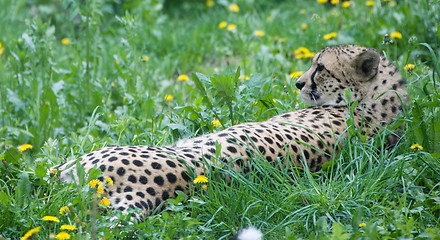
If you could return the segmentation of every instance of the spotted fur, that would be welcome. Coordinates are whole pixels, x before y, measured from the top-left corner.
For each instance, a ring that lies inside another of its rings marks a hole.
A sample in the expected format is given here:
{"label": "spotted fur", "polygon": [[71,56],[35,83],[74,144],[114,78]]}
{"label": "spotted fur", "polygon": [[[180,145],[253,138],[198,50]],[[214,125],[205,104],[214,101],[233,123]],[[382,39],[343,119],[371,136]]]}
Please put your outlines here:
{"label": "spotted fur", "polygon": [[[176,190],[187,192],[195,175],[205,174],[204,162],[217,164],[217,159],[227,162],[234,162],[234,168],[240,171],[247,170],[247,162],[252,155],[259,154],[270,162],[280,158],[290,162],[299,167],[303,167],[302,162],[306,162],[310,171],[318,171],[325,162],[330,161],[338,136],[343,134],[346,127],[346,115],[348,108],[344,97],[346,90],[350,90],[353,102],[357,100],[359,104],[354,113],[358,125],[364,122],[363,129],[370,138],[376,133],[378,127],[391,122],[402,108],[402,103],[407,97],[404,81],[395,66],[385,58],[380,56],[374,49],[350,45],[329,47],[318,52],[313,59],[310,69],[303,74],[296,84],[304,101],[315,106],[280,115],[263,122],[252,122],[240,124],[218,132],[180,141],[171,146],[156,147],[148,146],[115,146],[102,148],[81,157],[80,163],[88,170],[96,167],[100,169],[105,177],[111,177],[114,182],[113,186],[106,185],[105,193],[114,208],[125,211],[129,208],[141,208],[145,213],[149,213],[170,197],[174,199]],[[76,176],[74,164],[76,159],[58,166],[63,181],[72,182],[72,176]],[[220,155],[215,159],[216,145],[221,145]]]}

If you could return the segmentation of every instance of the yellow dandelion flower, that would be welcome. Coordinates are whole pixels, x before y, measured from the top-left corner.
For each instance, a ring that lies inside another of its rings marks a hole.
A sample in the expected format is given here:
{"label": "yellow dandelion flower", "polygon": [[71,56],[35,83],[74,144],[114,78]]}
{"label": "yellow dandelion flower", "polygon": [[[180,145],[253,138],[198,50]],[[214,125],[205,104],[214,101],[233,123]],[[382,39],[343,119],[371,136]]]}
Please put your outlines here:
{"label": "yellow dandelion flower", "polygon": [[367,224],[363,222],[359,224],[359,227],[365,227],[366,225]]}
{"label": "yellow dandelion flower", "polygon": [[72,231],[77,229],[76,226],[72,225],[69,225],[65,224],[67,225],[63,225],[59,228],[62,230],[67,230]]}
{"label": "yellow dandelion flower", "polygon": [[208,178],[205,176],[203,175],[199,175],[201,176],[197,176],[194,180],[194,182],[193,180],[194,184],[202,183],[206,183],[208,182]]}
{"label": "yellow dandelion flower", "polygon": [[239,12],[239,6],[236,4],[231,4],[228,6],[228,10],[232,12]]}
{"label": "yellow dandelion flower", "polygon": [[249,80],[250,77],[247,75],[240,75],[239,79],[244,80]]}
{"label": "yellow dandelion flower", "polygon": [[147,56],[142,56],[141,59],[146,62],[150,60],[151,59]]}
{"label": "yellow dandelion flower", "polygon": [[254,36],[261,37],[265,35],[265,32],[262,30],[258,30],[254,31],[253,35],[254,33]]}
{"label": "yellow dandelion flower", "polygon": [[331,4],[335,5],[339,3],[339,0],[331,0]]}
{"label": "yellow dandelion flower", "polygon": [[111,177],[107,177],[105,178],[107,182],[110,186],[113,186],[114,183]]}
{"label": "yellow dandelion flower", "polygon": [[207,7],[213,7],[215,4],[216,3],[212,0],[207,0],[205,3]]}
{"label": "yellow dandelion flower", "polygon": [[45,221],[60,222],[60,221],[57,217],[53,216],[44,216],[42,220]]}
{"label": "yellow dandelion flower", "polygon": [[296,71],[292,73],[291,72],[290,77],[291,79],[299,77],[304,73],[301,71]]}
{"label": "yellow dandelion flower", "polygon": [[189,78],[186,74],[182,74],[178,76],[177,80],[181,82],[186,81],[190,80],[189,79]]}
{"label": "yellow dandelion flower", "polygon": [[414,64],[407,64],[404,66],[404,70],[408,72],[410,72],[414,70],[415,66]]}
{"label": "yellow dandelion flower", "polygon": [[307,24],[306,23],[302,23],[301,26],[301,30],[304,31],[307,29]]}
{"label": "yellow dandelion flower", "polygon": [[370,0],[371,1],[366,1],[365,5],[368,6],[374,6],[375,2]]}
{"label": "yellow dandelion flower", "polygon": [[60,208],[59,212],[62,216],[63,215],[66,213],[70,213],[70,210],[68,206],[64,206]]}
{"label": "yellow dandelion flower", "polygon": [[350,7],[351,3],[350,1],[344,1],[342,4],[343,7],[346,8]]}
{"label": "yellow dandelion flower", "polygon": [[229,24],[227,28],[228,31],[235,31],[236,29],[236,25],[234,24]]}
{"label": "yellow dandelion flower", "polygon": [[102,182],[101,181],[97,179],[94,179],[92,180],[88,183],[90,187],[95,188],[93,187],[98,187],[102,185]]}
{"label": "yellow dandelion flower", "polygon": [[220,29],[226,28],[227,24],[227,22],[225,21],[221,21],[218,26]]}
{"label": "yellow dandelion flower", "polygon": [[104,189],[102,187],[98,186],[97,190],[98,196],[100,196],[104,193]]}
{"label": "yellow dandelion flower", "polygon": [[304,47],[300,47],[294,51],[295,56],[297,59],[310,58],[314,56],[314,53],[309,51],[310,50]]}
{"label": "yellow dandelion flower", "polygon": [[403,38],[402,37],[402,34],[399,32],[394,32],[390,34],[390,38],[399,39]]}
{"label": "yellow dandelion flower", "polygon": [[218,119],[214,119],[212,123],[215,128],[221,125],[220,121]]}
{"label": "yellow dandelion flower", "polygon": [[68,38],[62,38],[61,41],[62,44],[65,45],[69,45],[70,43],[70,39]]}
{"label": "yellow dandelion flower", "polygon": [[24,236],[19,239],[21,240],[26,240],[30,238],[30,237],[34,235],[40,231],[41,227],[39,227],[41,226],[34,228],[28,231]]}
{"label": "yellow dandelion flower", "polygon": [[334,38],[338,36],[339,35],[335,32],[330,32],[332,33],[325,34],[323,37],[324,40],[329,40]]}
{"label": "yellow dandelion flower", "polygon": [[50,175],[52,176],[56,175],[56,174],[58,170],[59,169],[55,168],[50,171]]}
{"label": "yellow dandelion flower", "polygon": [[420,150],[423,150],[423,147],[421,145],[417,144],[413,144],[410,148],[411,149],[416,149],[416,148]]}
{"label": "yellow dandelion flower", "polygon": [[312,52],[308,52],[304,54],[304,58],[310,58],[314,57],[315,54]]}
{"label": "yellow dandelion flower", "polygon": [[317,2],[323,4],[327,3],[327,0],[317,0]]}
{"label": "yellow dandelion flower", "polygon": [[173,100],[173,96],[171,95],[165,95],[164,98],[165,101],[172,101]]}
{"label": "yellow dandelion flower", "polygon": [[111,204],[108,198],[104,197],[103,199],[99,201],[99,204],[105,206],[107,206]]}
{"label": "yellow dandelion flower", "polygon": [[22,144],[24,145],[20,145],[18,148],[19,151],[22,152],[26,151],[33,148],[34,147],[30,144]]}
{"label": "yellow dandelion flower", "polygon": [[208,189],[208,185],[206,184],[202,184],[202,189],[207,190]]}
{"label": "yellow dandelion flower", "polygon": [[61,232],[56,235],[56,239],[60,240],[64,240],[72,238],[71,237],[71,235],[66,232],[62,231],[64,232]]}

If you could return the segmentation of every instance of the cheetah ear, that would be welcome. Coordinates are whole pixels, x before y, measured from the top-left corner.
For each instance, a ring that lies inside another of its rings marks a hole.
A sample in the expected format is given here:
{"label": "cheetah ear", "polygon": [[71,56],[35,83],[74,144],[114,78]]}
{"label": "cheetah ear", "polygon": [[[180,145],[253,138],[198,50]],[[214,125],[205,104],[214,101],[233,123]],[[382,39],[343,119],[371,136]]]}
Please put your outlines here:
{"label": "cheetah ear", "polygon": [[368,81],[375,77],[377,73],[378,69],[378,65],[380,60],[380,56],[379,55],[376,51],[372,50],[368,50],[364,52],[355,57],[354,62],[354,66],[353,66],[356,72],[360,77],[360,81]]}

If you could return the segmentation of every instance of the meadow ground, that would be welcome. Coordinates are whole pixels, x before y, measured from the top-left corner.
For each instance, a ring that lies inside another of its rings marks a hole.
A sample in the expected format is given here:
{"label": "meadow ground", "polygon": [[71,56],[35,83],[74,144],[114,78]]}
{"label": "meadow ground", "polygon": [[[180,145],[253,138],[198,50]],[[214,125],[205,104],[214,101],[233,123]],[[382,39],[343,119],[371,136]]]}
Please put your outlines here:
{"label": "meadow ground", "polygon": [[[440,65],[438,57],[440,53],[440,1],[379,0],[324,3],[320,1],[205,0],[200,1],[156,0],[116,0],[62,1],[0,0],[0,152],[0,239],[226,239],[243,227],[254,225],[265,233],[266,239],[440,239]],[[258,121],[306,106],[298,99],[294,82],[309,65],[311,56],[325,46],[337,44],[357,44],[375,48],[394,62],[407,80],[411,100],[401,120],[405,125],[402,139],[396,147],[382,148],[384,135],[365,142],[353,136],[343,140],[344,148],[329,167],[317,173],[304,172],[298,173],[273,166],[260,159],[252,160],[254,171],[246,175],[227,169],[212,169],[206,187],[196,185],[189,195],[182,194],[170,203],[167,211],[153,215],[138,223],[112,209],[87,183],[98,176],[99,172],[83,177],[79,186],[63,184],[46,173],[50,167],[106,145],[166,145],[180,139],[220,130],[241,122]],[[227,185],[220,175],[230,176],[231,183]]]}

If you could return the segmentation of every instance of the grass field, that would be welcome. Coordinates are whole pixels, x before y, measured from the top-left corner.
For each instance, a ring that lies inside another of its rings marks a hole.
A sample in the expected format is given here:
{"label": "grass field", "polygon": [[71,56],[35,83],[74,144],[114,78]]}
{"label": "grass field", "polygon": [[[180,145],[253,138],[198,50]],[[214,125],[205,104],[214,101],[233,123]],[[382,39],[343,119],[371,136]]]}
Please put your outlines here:
{"label": "grass field", "polygon": [[[383,0],[324,3],[313,0],[236,0],[181,1],[175,0],[65,0],[0,0],[0,182],[0,239],[227,239],[239,229],[251,225],[263,230],[266,239],[440,239],[440,1]],[[292,111],[305,106],[298,97],[294,80],[310,65],[310,57],[323,47],[338,44],[357,44],[375,48],[394,62],[407,80],[411,100],[402,120],[406,126],[398,146],[382,148],[384,136],[379,136],[366,143],[352,136],[344,140],[344,149],[333,161],[334,165],[317,173],[292,173],[287,169],[278,168],[260,159],[252,161],[254,171],[246,175],[227,169],[212,169],[206,189],[196,185],[189,195],[182,194],[170,203],[167,211],[153,215],[138,223],[107,206],[86,183],[100,174],[94,172],[78,186],[61,183],[46,173],[50,167],[104,146],[137,144],[158,146],[170,144],[177,140],[220,130],[242,122],[261,121],[278,114]],[[232,183],[226,184],[221,175],[229,176]],[[205,83],[205,88],[196,85],[196,78]],[[214,77],[223,84],[212,84]]]}

